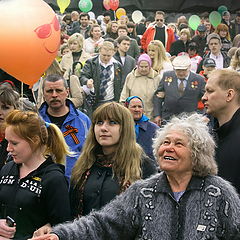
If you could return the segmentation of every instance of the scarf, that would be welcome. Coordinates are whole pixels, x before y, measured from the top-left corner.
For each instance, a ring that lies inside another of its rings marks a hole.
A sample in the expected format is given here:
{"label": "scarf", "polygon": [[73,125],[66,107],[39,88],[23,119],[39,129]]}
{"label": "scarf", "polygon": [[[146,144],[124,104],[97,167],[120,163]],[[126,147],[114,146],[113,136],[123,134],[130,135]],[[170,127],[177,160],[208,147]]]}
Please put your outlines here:
{"label": "scarf", "polygon": [[139,134],[139,128],[140,124],[139,126],[140,123],[149,121],[149,118],[143,114],[141,118],[139,120],[135,120],[135,128],[136,140],[138,138]]}

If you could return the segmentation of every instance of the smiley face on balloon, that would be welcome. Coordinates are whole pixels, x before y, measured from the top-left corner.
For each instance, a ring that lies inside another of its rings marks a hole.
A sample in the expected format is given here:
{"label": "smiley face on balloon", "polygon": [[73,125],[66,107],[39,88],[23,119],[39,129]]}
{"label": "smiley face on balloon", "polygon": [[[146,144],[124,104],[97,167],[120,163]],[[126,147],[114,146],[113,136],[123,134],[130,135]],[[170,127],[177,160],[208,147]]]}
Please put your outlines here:
{"label": "smiley face on balloon", "polygon": [[56,56],[60,43],[60,28],[58,20],[54,12],[49,5],[42,0],[0,0],[0,7],[1,10],[0,21],[1,36],[0,41],[0,68],[7,72],[19,80],[29,85],[33,85],[50,65]]}

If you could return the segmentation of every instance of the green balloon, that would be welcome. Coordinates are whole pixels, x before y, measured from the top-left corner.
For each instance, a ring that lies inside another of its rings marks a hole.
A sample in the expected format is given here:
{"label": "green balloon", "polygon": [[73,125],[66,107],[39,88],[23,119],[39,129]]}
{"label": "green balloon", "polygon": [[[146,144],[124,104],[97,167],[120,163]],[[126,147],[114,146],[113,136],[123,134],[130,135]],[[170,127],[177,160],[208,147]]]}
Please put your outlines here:
{"label": "green balloon", "polygon": [[90,0],[80,0],[78,5],[80,10],[83,12],[88,12],[92,9],[93,5],[92,1]]}
{"label": "green balloon", "polygon": [[212,11],[209,16],[209,20],[212,25],[214,26],[212,27],[217,27],[221,22],[221,20],[222,18],[220,13],[216,11]]}
{"label": "green balloon", "polygon": [[218,11],[222,17],[223,12],[228,11],[227,7],[223,5],[222,5],[218,7]]}
{"label": "green balloon", "polygon": [[200,21],[200,17],[196,15],[192,15],[189,19],[188,22],[190,27],[194,30],[196,30],[198,26],[199,25],[201,20]]}

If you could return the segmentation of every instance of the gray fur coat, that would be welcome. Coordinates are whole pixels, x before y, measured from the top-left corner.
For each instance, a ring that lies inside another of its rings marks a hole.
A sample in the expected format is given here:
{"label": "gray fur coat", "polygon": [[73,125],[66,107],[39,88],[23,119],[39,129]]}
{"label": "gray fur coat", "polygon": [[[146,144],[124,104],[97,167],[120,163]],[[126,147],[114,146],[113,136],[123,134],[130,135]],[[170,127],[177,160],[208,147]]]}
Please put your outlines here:
{"label": "gray fur coat", "polygon": [[174,240],[178,239],[185,240],[203,240],[207,239],[218,240],[227,240],[240,239],[240,201],[235,190],[228,182],[217,176],[209,176],[205,178],[196,177],[192,177],[187,189],[178,202],[174,198],[169,185],[165,173],[160,173],[146,180],[142,180],[135,183],[124,193],[119,196],[99,211],[94,211],[89,215],[76,220],[72,223],[61,224],[53,228],[53,232],[59,236],[60,240],[66,239],[97,240],[126,240],[130,239],[163,240]]}

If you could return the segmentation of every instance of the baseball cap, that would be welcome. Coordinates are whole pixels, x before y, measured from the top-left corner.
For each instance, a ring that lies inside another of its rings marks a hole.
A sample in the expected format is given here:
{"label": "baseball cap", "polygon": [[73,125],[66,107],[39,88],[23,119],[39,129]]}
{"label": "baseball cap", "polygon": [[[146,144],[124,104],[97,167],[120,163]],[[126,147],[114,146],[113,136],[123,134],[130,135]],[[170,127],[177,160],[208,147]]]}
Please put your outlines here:
{"label": "baseball cap", "polygon": [[207,44],[209,44],[209,41],[212,39],[218,39],[221,44],[221,39],[219,35],[216,33],[212,33],[208,35],[207,38]]}
{"label": "baseball cap", "polygon": [[172,64],[175,70],[176,69],[186,69],[191,65],[191,61],[189,56],[187,55],[181,55],[179,56],[178,56],[175,58],[174,59],[172,63]]}
{"label": "baseball cap", "polygon": [[205,32],[207,29],[205,25],[204,24],[200,24],[197,28],[197,31],[200,32]]}
{"label": "baseball cap", "polygon": [[203,66],[208,67],[216,67],[216,63],[214,59],[210,58],[206,58],[205,60],[204,58],[203,65]]}

